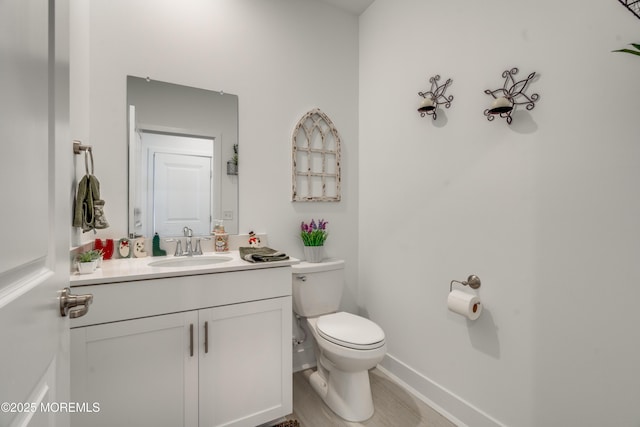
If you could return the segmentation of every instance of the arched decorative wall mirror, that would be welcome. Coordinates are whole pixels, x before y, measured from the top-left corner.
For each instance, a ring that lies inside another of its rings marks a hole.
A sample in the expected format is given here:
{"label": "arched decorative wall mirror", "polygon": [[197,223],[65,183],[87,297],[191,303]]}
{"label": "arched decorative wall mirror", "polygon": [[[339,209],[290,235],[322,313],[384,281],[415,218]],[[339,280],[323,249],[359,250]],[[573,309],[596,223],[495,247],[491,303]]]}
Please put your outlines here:
{"label": "arched decorative wall mirror", "polygon": [[229,94],[185,86],[143,78],[127,76],[127,97],[129,156],[129,206],[128,219],[130,235],[151,237],[156,232],[162,237],[181,236],[185,225],[193,230],[194,235],[210,235],[214,219],[223,219],[226,231],[232,234],[238,234],[238,175],[228,171],[227,161],[237,161],[238,127],[238,96]]}

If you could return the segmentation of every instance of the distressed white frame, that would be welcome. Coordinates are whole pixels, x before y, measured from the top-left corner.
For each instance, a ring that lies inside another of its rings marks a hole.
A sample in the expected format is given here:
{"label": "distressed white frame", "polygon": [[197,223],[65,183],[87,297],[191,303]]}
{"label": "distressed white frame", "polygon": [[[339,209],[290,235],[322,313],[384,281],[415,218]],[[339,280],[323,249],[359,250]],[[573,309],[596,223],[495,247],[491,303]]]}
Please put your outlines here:
{"label": "distressed white frame", "polygon": [[292,137],[292,201],[341,201],[341,175],[340,152],[341,139],[337,130],[331,120],[320,109],[316,108],[303,115],[294,129]]}

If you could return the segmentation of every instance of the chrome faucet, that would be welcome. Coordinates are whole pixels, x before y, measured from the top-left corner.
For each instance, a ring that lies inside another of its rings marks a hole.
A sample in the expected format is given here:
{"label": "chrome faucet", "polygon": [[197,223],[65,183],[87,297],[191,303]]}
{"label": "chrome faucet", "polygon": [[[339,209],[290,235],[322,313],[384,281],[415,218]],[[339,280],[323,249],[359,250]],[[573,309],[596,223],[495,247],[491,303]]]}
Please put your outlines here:
{"label": "chrome faucet", "polygon": [[193,234],[192,229],[185,226],[183,229],[183,233],[185,237],[185,251],[182,250],[182,243],[180,238],[172,239],[166,239],[167,242],[176,242],[174,257],[183,256],[192,256],[197,253],[192,249],[192,238]]}
{"label": "chrome faucet", "polygon": [[185,237],[185,251],[182,255],[189,256],[193,256],[192,242],[192,238],[193,234],[192,229],[189,228],[185,226],[183,229],[183,233]]}

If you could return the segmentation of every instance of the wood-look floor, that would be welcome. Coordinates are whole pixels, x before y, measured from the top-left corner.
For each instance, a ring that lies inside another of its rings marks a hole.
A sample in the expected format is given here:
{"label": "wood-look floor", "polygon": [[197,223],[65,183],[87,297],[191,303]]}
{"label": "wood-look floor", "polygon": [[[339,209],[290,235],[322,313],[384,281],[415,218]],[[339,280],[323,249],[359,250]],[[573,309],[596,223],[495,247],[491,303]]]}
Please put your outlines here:
{"label": "wood-look floor", "polygon": [[308,381],[308,377],[313,372],[312,368],[293,374],[293,414],[286,418],[299,420],[301,427],[363,426],[374,427],[456,427],[450,421],[397,384],[377,368],[369,371],[375,412],[371,418],[361,423],[356,423],[344,421],[330,410],[312,388]]}

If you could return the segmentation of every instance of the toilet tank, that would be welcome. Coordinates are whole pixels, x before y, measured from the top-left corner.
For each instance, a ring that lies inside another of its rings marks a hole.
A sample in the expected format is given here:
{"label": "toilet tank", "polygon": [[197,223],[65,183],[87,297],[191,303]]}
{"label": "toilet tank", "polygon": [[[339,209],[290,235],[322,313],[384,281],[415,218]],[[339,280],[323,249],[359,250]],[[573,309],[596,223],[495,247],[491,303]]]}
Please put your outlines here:
{"label": "toilet tank", "polygon": [[292,266],[292,293],[293,311],[297,314],[304,317],[316,317],[325,314],[336,312],[339,307],[344,285],[344,260],[329,259],[319,263],[302,262]]}

